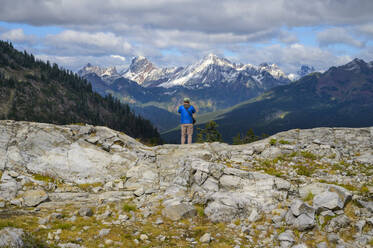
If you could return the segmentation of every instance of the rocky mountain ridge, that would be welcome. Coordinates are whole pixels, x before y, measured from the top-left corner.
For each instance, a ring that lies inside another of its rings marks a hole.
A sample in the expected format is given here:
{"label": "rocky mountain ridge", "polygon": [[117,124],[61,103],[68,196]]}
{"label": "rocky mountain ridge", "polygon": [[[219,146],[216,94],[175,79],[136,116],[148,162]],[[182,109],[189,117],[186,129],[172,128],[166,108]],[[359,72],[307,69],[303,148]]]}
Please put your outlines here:
{"label": "rocky mountain ridge", "polygon": [[198,89],[212,87],[216,84],[233,84],[245,81],[246,84],[265,89],[268,89],[274,86],[290,83],[290,79],[277,65],[273,64],[264,63],[258,66],[251,65],[235,64],[225,58],[221,58],[214,54],[209,54],[198,62],[185,67],[159,68],[157,67],[145,57],[140,56],[133,58],[131,63],[128,69],[122,73],[118,73],[115,69],[110,67],[105,69],[98,66],[87,65],[77,72],[80,76],[84,77],[91,73],[93,73],[100,77],[108,84],[112,84],[114,80],[122,77],[136,82],[144,87],[158,87],[169,88],[181,86],[190,89]]}
{"label": "rocky mountain ridge", "polygon": [[[220,143],[212,143],[185,145],[167,145],[148,147],[122,133],[103,127],[69,125],[65,126],[26,122],[0,121],[0,199],[1,211],[10,214],[6,219],[10,224],[12,211],[24,211],[15,226],[23,229],[52,244],[57,244],[61,247],[97,247],[96,238],[101,237],[101,245],[110,245],[119,247],[149,245],[157,247],[165,246],[202,246],[206,244],[245,247],[327,247],[336,245],[342,247],[371,247],[373,231],[372,171],[373,157],[373,128],[320,128],[305,130],[290,130],[251,144],[233,146]],[[19,229],[0,232],[0,239],[12,232],[20,233]],[[131,234],[127,237],[119,234],[124,231]],[[20,218],[28,224],[23,227]],[[71,227],[75,230],[65,229],[64,225]],[[30,217],[37,212],[38,218]]]}

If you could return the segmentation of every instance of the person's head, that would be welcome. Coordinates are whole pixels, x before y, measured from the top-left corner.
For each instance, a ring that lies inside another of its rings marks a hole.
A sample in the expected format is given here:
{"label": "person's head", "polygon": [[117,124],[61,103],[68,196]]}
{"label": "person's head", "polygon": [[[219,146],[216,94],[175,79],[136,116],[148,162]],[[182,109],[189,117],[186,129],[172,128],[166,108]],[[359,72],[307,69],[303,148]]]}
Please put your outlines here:
{"label": "person's head", "polygon": [[184,101],[185,104],[190,104],[190,98],[186,97],[185,97],[183,101]]}

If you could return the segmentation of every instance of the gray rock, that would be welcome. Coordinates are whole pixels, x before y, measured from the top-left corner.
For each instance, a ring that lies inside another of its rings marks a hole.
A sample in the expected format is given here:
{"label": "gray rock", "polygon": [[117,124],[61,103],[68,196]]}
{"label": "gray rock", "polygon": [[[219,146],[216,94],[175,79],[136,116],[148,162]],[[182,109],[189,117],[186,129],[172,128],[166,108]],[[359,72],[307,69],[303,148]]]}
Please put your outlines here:
{"label": "gray rock", "polygon": [[316,223],[315,217],[307,214],[300,214],[296,219],[294,223],[294,225],[299,231],[303,231],[314,227]]}
{"label": "gray rock", "polygon": [[313,207],[319,211],[326,209],[335,210],[343,208],[343,203],[340,199],[338,194],[335,192],[329,192],[327,191],[315,196],[313,200]]}
{"label": "gray rock", "polygon": [[211,177],[209,177],[204,183],[201,187],[206,190],[210,192],[215,192],[219,190],[218,182],[219,183],[216,179],[215,179]]}
{"label": "gray rock", "polygon": [[84,248],[84,246],[78,245],[80,244],[70,243],[65,243],[61,244],[62,243],[58,244],[58,247],[65,248]]}
{"label": "gray rock", "polygon": [[91,216],[93,215],[93,210],[91,208],[87,207],[83,207],[79,209],[79,215],[83,217],[86,216],[90,217]]}
{"label": "gray rock", "polygon": [[144,188],[141,187],[139,188],[135,191],[134,190],[134,195],[138,197],[144,194],[145,193]]}
{"label": "gray rock", "polygon": [[273,159],[278,157],[282,155],[282,150],[280,148],[274,147],[270,147],[266,149],[261,153],[261,156],[266,159]]}
{"label": "gray rock", "polygon": [[315,214],[315,209],[310,206],[302,201],[298,199],[294,201],[293,202],[290,208],[294,216],[296,216],[296,217],[302,214],[307,214],[311,216]]}
{"label": "gray rock", "polygon": [[227,189],[227,190],[240,188],[241,184],[241,178],[237,177],[238,176],[227,175],[223,175],[220,179],[220,184],[223,189]]}
{"label": "gray rock", "polygon": [[139,238],[141,238],[139,239],[143,241],[148,240],[148,236],[145,234],[141,234]]}
{"label": "gray rock", "polygon": [[255,222],[260,219],[260,216],[257,210],[254,208],[251,212],[249,218],[248,216],[248,221],[251,222]]}
{"label": "gray rock", "polygon": [[45,201],[49,198],[48,194],[43,190],[29,190],[31,191],[27,191],[23,194],[24,204],[29,207],[34,207]]}
{"label": "gray rock", "polygon": [[204,172],[198,170],[194,175],[194,180],[198,185],[202,185],[206,180],[208,176],[208,174]]}
{"label": "gray rock", "polygon": [[211,241],[211,235],[210,233],[206,233],[198,240],[202,243],[210,243]]}
{"label": "gray rock", "polygon": [[101,229],[99,232],[98,236],[101,237],[103,237],[109,234],[111,230],[109,229]]}
{"label": "gray rock", "polygon": [[174,221],[176,221],[184,218],[188,218],[196,216],[197,212],[196,209],[192,205],[184,203],[179,203],[181,204],[170,205],[165,207],[162,211],[163,216],[164,216]]}
{"label": "gray rock", "polygon": [[7,181],[3,183],[1,183],[3,180],[3,178],[1,182],[0,180],[0,199],[5,199],[3,200],[9,201],[16,197],[17,193],[20,188],[19,184],[14,180]]}
{"label": "gray rock", "polygon": [[316,247],[319,248],[328,248],[328,244],[325,242],[321,242],[317,244]]}
{"label": "gray rock", "polygon": [[280,241],[284,241],[295,242],[295,238],[294,233],[290,230],[286,230],[286,231],[281,233],[278,237],[279,242]]}
{"label": "gray rock", "polygon": [[23,237],[25,234],[23,230],[21,229],[14,228],[10,227],[6,227],[1,230],[0,231],[0,247],[7,247],[22,248],[24,245]]}
{"label": "gray rock", "polygon": [[333,244],[338,243],[336,242],[340,239],[338,235],[339,234],[332,233],[330,234],[328,234],[327,238],[330,243],[335,243]]}
{"label": "gray rock", "polygon": [[373,201],[369,201],[369,202],[361,200],[357,200],[359,204],[360,204],[365,208],[367,208],[372,214],[373,212]]}
{"label": "gray rock", "polygon": [[332,231],[336,231],[340,229],[341,228],[347,227],[351,222],[351,221],[347,216],[343,214],[343,215],[338,216],[332,219],[328,225],[327,230],[327,231],[331,232]]}
{"label": "gray rock", "polygon": [[291,247],[293,248],[308,248],[308,246],[306,244],[302,243],[300,244],[298,244]]}

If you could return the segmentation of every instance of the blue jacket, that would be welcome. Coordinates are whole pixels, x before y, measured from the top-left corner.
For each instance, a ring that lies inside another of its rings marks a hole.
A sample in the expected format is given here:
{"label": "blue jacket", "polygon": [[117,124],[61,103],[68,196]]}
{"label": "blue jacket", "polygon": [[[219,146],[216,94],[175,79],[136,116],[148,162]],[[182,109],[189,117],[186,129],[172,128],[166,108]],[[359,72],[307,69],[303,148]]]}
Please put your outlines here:
{"label": "blue jacket", "polygon": [[[196,112],[195,108],[191,105],[190,106],[188,109],[188,111],[185,109],[184,105],[180,105],[182,106],[179,106],[178,113],[182,114],[181,115],[181,124],[193,124],[192,114]],[[189,113],[187,112],[189,111]]]}

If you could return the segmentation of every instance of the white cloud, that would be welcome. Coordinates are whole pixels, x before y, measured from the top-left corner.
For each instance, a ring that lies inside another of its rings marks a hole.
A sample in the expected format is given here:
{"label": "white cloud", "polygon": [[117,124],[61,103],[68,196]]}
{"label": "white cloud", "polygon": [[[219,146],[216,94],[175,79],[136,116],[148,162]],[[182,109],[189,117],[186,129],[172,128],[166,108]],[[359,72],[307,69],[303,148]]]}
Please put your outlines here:
{"label": "white cloud", "polygon": [[232,48],[236,53],[235,59],[242,62],[256,64],[264,62],[276,63],[279,67],[287,73],[297,72],[302,64],[314,66],[318,70],[325,70],[332,66],[336,66],[344,64],[352,60],[352,58],[348,56],[337,56],[325,50],[315,47],[311,47],[296,43],[288,46],[273,45],[259,49],[254,47],[238,47]]}
{"label": "white cloud", "polygon": [[324,46],[326,47],[331,45],[340,44],[344,44],[352,46],[359,48],[365,47],[365,43],[355,38],[351,35],[349,34],[345,28],[341,28],[339,27],[337,28],[333,28],[327,29],[322,31],[317,34],[317,39],[320,45],[320,46]]}
{"label": "white cloud", "polygon": [[115,66],[119,71],[129,66],[128,65],[127,61],[125,62],[117,56],[64,56],[60,56],[44,54],[40,54],[35,57],[44,61],[49,61],[53,63],[57,63],[61,67],[69,69],[73,71],[76,71],[80,69],[85,65],[89,63],[96,65],[102,66],[104,67]]}
{"label": "white cloud", "polygon": [[125,60],[126,62],[126,58],[122,56],[118,55],[110,55],[111,58],[118,59],[124,62]]}
{"label": "white cloud", "polygon": [[129,26],[139,26],[150,29],[193,31],[208,33],[225,33],[246,34],[255,33],[261,30],[267,30],[280,28],[284,26],[289,27],[294,27],[325,24],[329,25],[352,24],[362,24],[372,20],[373,1],[369,0],[359,0],[358,5],[355,1],[335,0],[275,0],[252,0],[248,1],[234,0],[223,0],[219,1],[213,0],[162,0],[158,1],[142,0],[103,1],[99,0],[72,0],[56,1],[34,0],[27,1],[21,0],[2,0],[0,12],[1,21],[24,23],[35,25],[46,25],[77,26],[88,25],[92,28],[105,26],[108,31],[113,31],[116,26],[124,23]]}
{"label": "white cloud", "polygon": [[52,35],[48,35],[46,38],[46,44],[51,48],[59,55],[95,55],[100,56],[115,53],[119,55],[129,55],[132,51],[132,47],[130,43],[121,37],[117,36],[112,33],[105,33],[101,32],[95,33],[81,32],[73,30],[67,30],[58,34]]}
{"label": "white cloud", "polygon": [[23,44],[28,43],[32,44],[33,43],[36,41],[36,37],[32,35],[26,35],[23,30],[24,29],[18,28],[20,29],[14,29],[6,31],[0,34],[0,39]]}

